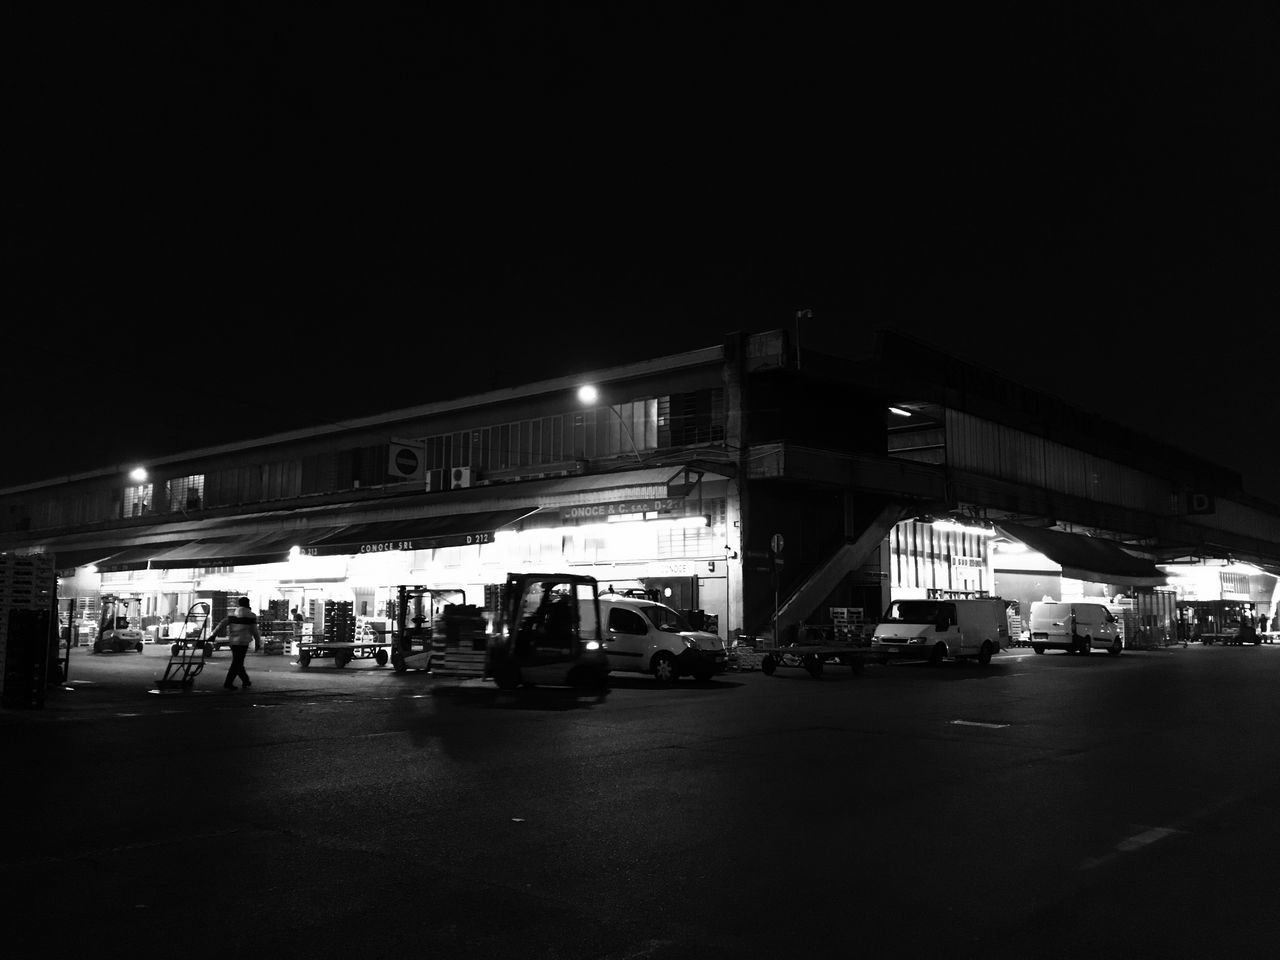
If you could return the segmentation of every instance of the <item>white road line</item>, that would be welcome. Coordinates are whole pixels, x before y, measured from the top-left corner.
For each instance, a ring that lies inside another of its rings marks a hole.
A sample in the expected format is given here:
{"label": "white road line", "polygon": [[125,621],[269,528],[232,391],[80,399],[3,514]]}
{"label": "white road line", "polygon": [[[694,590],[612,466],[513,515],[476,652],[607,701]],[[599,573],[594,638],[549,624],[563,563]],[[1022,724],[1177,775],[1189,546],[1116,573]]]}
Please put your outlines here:
{"label": "white road line", "polygon": [[1156,827],[1147,829],[1117,843],[1114,849],[1101,857],[1089,858],[1082,862],[1078,869],[1082,871],[1091,869],[1112,862],[1122,853],[1134,852],[1173,835],[1184,834],[1188,831],[1164,827]]}
{"label": "white road line", "polygon": [[1122,852],[1130,852],[1151,844],[1172,835],[1183,832],[1170,828],[1159,827],[1150,829],[1126,839],[1117,844],[1116,849]]}
{"label": "white road line", "polygon": [[959,725],[973,726],[994,729],[1004,728],[1010,725],[1006,723],[995,723],[971,721],[958,719],[949,721],[950,724]]}

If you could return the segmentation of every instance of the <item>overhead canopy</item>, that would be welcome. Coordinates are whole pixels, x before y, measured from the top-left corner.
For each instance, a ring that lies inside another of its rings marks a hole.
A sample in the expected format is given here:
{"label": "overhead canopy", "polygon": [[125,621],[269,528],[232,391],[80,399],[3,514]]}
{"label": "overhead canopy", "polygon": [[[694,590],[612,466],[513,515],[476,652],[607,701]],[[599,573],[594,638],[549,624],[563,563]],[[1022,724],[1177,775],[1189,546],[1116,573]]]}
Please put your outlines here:
{"label": "overhead canopy", "polygon": [[1008,523],[997,523],[997,530],[1021,542],[1061,566],[1064,576],[1094,582],[1131,586],[1162,586],[1168,584],[1168,577],[1152,561],[1129,553],[1113,542],[1087,536]]}
{"label": "overhead canopy", "polygon": [[100,565],[122,549],[118,547],[97,547],[95,548],[77,548],[57,550],[53,552],[56,566],[56,571],[59,576],[68,576],[77,568],[91,564]]}
{"label": "overhead canopy", "polygon": [[188,542],[188,540],[182,540],[125,547],[95,564],[100,572],[115,572],[147,569],[153,557],[162,552]]}
{"label": "overhead canopy", "polygon": [[305,536],[296,532],[284,533],[212,537],[199,539],[164,550],[151,557],[152,568],[166,569],[205,566],[226,566],[281,562],[287,560],[292,546],[306,544]]}
{"label": "overhead canopy", "polygon": [[309,555],[331,555],[370,553],[398,550],[416,550],[492,542],[496,531],[536,512],[538,507],[530,506],[504,510],[422,518],[412,518],[352,524],[317,540],[305,549]]}

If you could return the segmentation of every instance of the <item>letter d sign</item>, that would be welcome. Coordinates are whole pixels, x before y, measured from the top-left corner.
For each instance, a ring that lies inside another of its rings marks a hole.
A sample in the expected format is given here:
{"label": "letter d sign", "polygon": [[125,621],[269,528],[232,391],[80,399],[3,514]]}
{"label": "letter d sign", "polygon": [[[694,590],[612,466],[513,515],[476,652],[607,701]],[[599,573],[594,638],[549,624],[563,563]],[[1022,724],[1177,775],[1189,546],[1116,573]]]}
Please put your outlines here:
{"label": "letter d sign", "polygon": [[1209,514],[1213,513],[1215,509],[1213,495],[1200,492],[1192,492],[1188,494],[1187,509],[1187,514]]}

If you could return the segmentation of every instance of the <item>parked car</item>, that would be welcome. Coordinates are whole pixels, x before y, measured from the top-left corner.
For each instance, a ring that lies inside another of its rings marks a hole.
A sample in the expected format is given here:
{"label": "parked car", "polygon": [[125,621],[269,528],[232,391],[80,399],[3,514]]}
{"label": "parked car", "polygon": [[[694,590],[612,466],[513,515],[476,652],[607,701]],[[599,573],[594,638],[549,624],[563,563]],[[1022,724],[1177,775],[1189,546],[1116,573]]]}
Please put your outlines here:
{"label": "parked car", "polygon": [[608,594],[599,597],[604,630],[605,649],[611,673],[634,673],[651,675],[660,684],[669,684],[684,676],[691,676],[700,681],[705,681],[726,668],[728,651],[722,639],[716,634],[695,629],[679,612],[662,603],[636,597]]}

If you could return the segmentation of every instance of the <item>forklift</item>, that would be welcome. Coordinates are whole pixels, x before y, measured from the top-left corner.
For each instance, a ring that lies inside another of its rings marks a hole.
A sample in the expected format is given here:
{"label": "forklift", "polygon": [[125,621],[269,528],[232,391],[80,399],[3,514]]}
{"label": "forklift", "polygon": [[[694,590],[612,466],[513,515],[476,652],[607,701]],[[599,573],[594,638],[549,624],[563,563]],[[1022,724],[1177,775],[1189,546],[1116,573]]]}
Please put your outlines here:
{"label": "forklift", "polygon": [[588,575],[508,573],[504,588],[498,625],[489,645],[488,674],[502,691],[542,684],[602,692],[607,689],[609,669],[602,637],[597,579]]}
{"label": "forklift", "polygon": [[144,646],[144,632],[141,628],[141,598],[137,596],[121,596],[107,594],[102,597],[102,609],[98,633],[93,645],[94,654],[129,652],[142,653]]}
{"label": "forklift", "polygon": [[454,611],[474,609],[467,607],[465,590],[458,588],[436,588],[419,585],[399,585],[394,606],[390,660],[396,673],[404,673],[411,669],[431,672],[445,660],[447,636],[456,618],[452,615]]}

